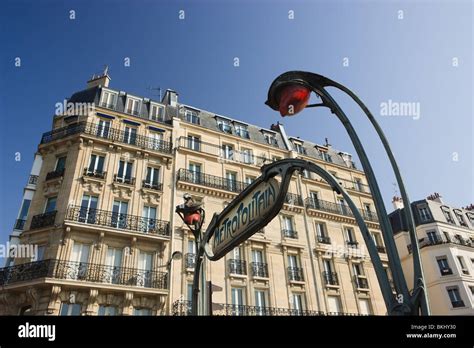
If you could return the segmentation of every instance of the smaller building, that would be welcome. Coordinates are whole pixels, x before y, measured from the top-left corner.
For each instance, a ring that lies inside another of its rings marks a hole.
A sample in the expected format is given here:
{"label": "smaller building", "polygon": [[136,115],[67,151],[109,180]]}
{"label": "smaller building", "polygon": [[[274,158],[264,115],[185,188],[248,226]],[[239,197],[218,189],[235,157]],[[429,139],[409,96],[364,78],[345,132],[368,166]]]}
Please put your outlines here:
{"label": "smaller building", "polygon": [[[472,204],[465,208],[456,208],[446,205],[439,194],[435,193],[425,199],[413,202],[411,208],[413,212],[419,244],[422,263],[432,314],[437,315],[474,315],[474,208]],[[413,270],[412,247],[404,214],[404,208],[401,198],[394,197],[393,202],[395,210],[389,216],[395,238],[396,244],[409,289],[413,289]]]}

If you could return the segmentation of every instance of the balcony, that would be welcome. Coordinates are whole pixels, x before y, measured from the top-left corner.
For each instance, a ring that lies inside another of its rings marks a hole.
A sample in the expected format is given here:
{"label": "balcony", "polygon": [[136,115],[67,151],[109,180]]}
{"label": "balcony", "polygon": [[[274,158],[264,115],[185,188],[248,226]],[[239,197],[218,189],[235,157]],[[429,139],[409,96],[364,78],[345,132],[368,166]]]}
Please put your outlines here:
{"label": "balcony", "polygon": [[30,175],[28,180],[28,184],[31,185],[36,185],[38,180],[38,175]]}
{"label": "balcony", "polygon": [[325,282],[326,285],[338,286],[339,285],[337,273],[333,272],[325,272],[327,271],[323,272],[323,278]]}
{"label": "balcony", "polygon": [[30,229],[35,229],[52,226],[54,225],[55,220],[57,212],[56,210],[53,211],[33,216],[30,226]]}
{"label": "balcony", "polygon": [[101,107],[113,110],[115,110],[116,107],[115,104],[111,104],[104,102],[102,102],[98,105]]}
{"label": "balcony", "polygon": [[331,242],[330,237],[326,236],[317,235],[319,236],[317,236],[317,240],[319,243],[326,244],[331,244]]}
{"label": "balcony", "polygon": [[95,170],[91,171],[87,168],[84,168],[84,170],[83,175],[89,177],[97,178],[100,179],[104,179],[106,176],[106,172],[105,172],[102,170]]}
{"label": "balcony", "polygon": [[297,239],[298,237],[297,231],[287,229],[283,229],[282,231],[282,235],[284,238]]}
{"label": "balcony", "polygon": [[444,268],[440,268],[440,271],[442,276],[451,275],[453,274],[452,269],[449,267],[442,267]]}
{"label": "balcony", "polygon": [[190,139],[186,137],[179,137],[179,147],[184,148],[198,152],[204,153],[216,156],[224,160],[233,161],[240,163],[259,166],[262,166],[263,164],[272,162],[272,160],[265,157],[260,156],[256,156],[251,153],[243,151],[240,151],[233,149],[229,151],[224,151],[222,147],[218,145]]}
{"label": "balcony", "polygon": [[[342,215],[354,218],[353,214],[348,205],[341,204],[337,204],[332,202],[311,198],[309,197],[305,199],[305,205],[307,209],[313,209],[327,212],[335,214]],[[374,222],[378,222],[378,218],[375,212],[368,212],[364,210],[359,209],[359,211],[365,220]]]}
{"label": "balcony", "polygon": [[67,261],[52,259],[12,266],[0,269],[0,285],[6,285],[23,281],[29,281],[41,278],[52,278],[66,280],[74,280],[90,282],[139,287],[161,289],[167,289],[167,273],[155,271],[121,267],[109,266],[97,264]]}
{"label": "balcony", "polygon": [[169,222],[156,219],[114,212],[71,205],[68,207],[66,215],[66,220],[87,224],[114,228],[126,230],[134,232],[139,232],[144,234],[165,237],[169,237],[170,235]]}
{"label": "balcony", "polygon": [[24,228],[24,227],[26,220],[18,219],[15,222],[14,229],[17,230],[23,230]]}
{"label": "balcony", "polygon": [[252,276],[257,277],[268,278],[268,266],[266,263],[256,262],[252,262],[251,264]]}
{"label": "balcony", "polygon": [[358,244],[360,244],[356,241],[346,241],[346,244],[348,248],[358,248]]}
{"label": "balcony", "polygon": [[369,289],[368,282],[366,278],[357,275],[355,276],[354,277],[354,282],[356,286],[356,288],[361,289]]}
{"label": "balcony", "polygon": [[[447,244],[452,244],[465,246],[469,247],[474,248],[474,244],[471,240],[460,237],[452,238],[443,238],[441,235],[437,235],[426,238],[419,238],[419,248],[421,249],[432,246],[436,245]],[[408,251],[410,254],[413,252],[411,243],[407,247]]]}
{"label": "balcony", "polygon": [[194,253],[187,253],[185,256],[185,267],[188,269],[194,269],[196,260],[196,254]]}
{"label": "balcony", "polygon": [[249,184],[238,181],[232,180],[225,178],[188,170],[184,169],[179,169],[177,176],[177,180],[217,189],[240,193]]}
{"label": "balcony", "polygon": [[157,191],[163,191],[163,186],[161,183],[155,182],[148,182],[145,180],[143,180],[142,183],[142,188],[147,189],[149,189]]}
{"label": "balcony", "polygon": [[346,189],[354,190],[360,192],[365,193],[369,193],[370,195],[370,187],[367,185],[357,181],[353,181],[336,177],[337,181],[341,184],[340,185]]}
{"label": "balcony", "polygon": [[126,177],[119,177],[116,173],[114,176],[114,182],[119,183],[130,185],[134,185],[135,183],[135,179],[134,177],[130,177],[124,176]]}
{"label": "balcony", "polygon": [[[214,309],[212,314],[217,316],[221,315],[226,316],[316,316],[325,315],[325,312],[319,311],[303,310],[273,307],[255,306],[225,304],[217,304],[218,309]],[[178,300],[173,303],[172,310],[172,316],[184,316],[191,315],[191,301]]]}
{"label": "balcony", "polygon": [[247,274],[246,266],[246,262],[242,260],[234,259],[230,259],[229,262],[229,272],[230,274],[245,275]]}
{"label": "balcony", "polygon": [[299,195],[291,193],[288,192],[285,197],[285,201],[284,201],[286,204],[299,206],[303,207],[304,205],[304,203],[302,197]]}
{"label": "balcony", "polygon": [[303,282],[304,280],[303,273],[303,269],[298,267],[288,267],[288,277],[289,281],[296,281]]}
{"label": "balcony", "polygon": [[55,179],[62,177],[63,177],[65,171],[64,167],[63,169],[57,170],[50,172],[47,173],[45,180],[47,181]]}
{"label": "balcony", "polygon": [[167,154],[172,154],[172,144],[169,142],[141,135],[134,135],[131,139],[129,136],[130,134],[115,128],[100,126],[97,124],[82,122],[78,122],[65,127],[60,128],[44,133],[41,140],[41,144],[49,143],[56,140],[61,139],[78,134],[85,134],[115,142],[132,145],[147,150],[156,151]]}

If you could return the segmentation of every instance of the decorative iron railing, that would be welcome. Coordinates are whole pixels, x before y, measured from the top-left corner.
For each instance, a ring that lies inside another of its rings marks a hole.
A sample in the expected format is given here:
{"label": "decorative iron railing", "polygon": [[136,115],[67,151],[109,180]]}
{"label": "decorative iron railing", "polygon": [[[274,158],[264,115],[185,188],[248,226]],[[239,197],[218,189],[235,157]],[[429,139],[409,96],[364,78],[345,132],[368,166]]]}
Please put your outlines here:
{"label": "decorative iron railing", "polygon": [[252,276],[257,277],[268,278],[268,267],[267,263],[256,262],[252,262],[251,264]]}
{"label": "decorative iron railing", "polygon": [[30,229],[37,229],[39,228],[53,226],[54,224],[57,212],[56,210],[53,211],[33,216],[30,226]]}
{"label": "decorative iron railing", "polygon": [[296,267],[288,267],[288,277],[289,281],[304,281],[303,270],[302,268]]}
{"label": "decorative iron railing", "polygon": [[[354,216],[349,206],[344,204],[338,204],[331,202],[312,198],[309,197],[305,199],[305,204],[306,208],[311,209],[319,210],[329,212],[335,214],[347,216],[353,218]],[[364,210],[359,209],[359,211],[365,220],[376,222],[378,222],[378,218],[375,212],[368,212]]]}
{"label": "decorative iron railing", "polygon": [[288,192],[285,197],[285,201],[284,202],[290,205],[294,205],[303,207],[304,205],[304,203],[302,198],[300,195],[291,193]]}
{"label": "decorative iron railing", "polygon": [[326,285],[339,285],[338,276],[336,272],[330,272],[324,271],[323,274],[323,278],[325,282]]}
{"label": "decorative iron railing", "polygon": [[234,192],[239,193],[244,190],[244,188],[249,184],[242,182],[238,181],[216,176],[188,170],[184,169],[179,169],[177,176],[177,180],[200,185],[212,188]]}
{"label": "decorative iron railing", "polygon": [[229,273],[231,274],[246,275],[247,273],[246,265],[246,261],[234,259],[230,259],[232,260],[229,260]]}

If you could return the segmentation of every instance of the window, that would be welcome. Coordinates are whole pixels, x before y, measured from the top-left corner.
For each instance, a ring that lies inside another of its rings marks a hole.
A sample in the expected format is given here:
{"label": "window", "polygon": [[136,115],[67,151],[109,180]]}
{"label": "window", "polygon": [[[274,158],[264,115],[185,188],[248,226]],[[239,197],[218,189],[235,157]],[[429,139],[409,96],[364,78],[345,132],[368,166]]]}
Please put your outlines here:
{"label": "window", "polygon": [[341,198],[337,198],[338,205],[339,211],[342,215],[349,215],[349,211],[348,207],[345,202],[344,198],[340,197]]}
{"label": "window", "polygon": [[90,251],[90,245],[74,242],[72,251],[70,259],[70,265],[67,274],[67,279],[83,279],[87,277],[88,263]]}
{"label": "window", "polygon": [[324,223],[320,222],[316,222],[316,232],[317,240],[319,243],[330,244],[330,239],[327,234],[326,226]]}
{"label": "window", "polygon": [[246,125],[239,124],[235,124],[235,129],[236,135],[237,135],[243,138],[249,139],[249,133]]}
{"label": "window", "polygon": [[345,232],[346,242],[349,247],[357,247],[358,243],[356,240],[354,231],[352,228],[346,227],[344,229]]}
{"label": "window", "polygon": [[192,300],[193,286],[193,284],[192,283],[188,283],[187,286],[187,299],[191,304]]}
{"label": "window", "polygon": [[329,296],[327,297],[328,303],[328,314],[337,315],[341,313],[342,313],[341,307],[340,298],[339,296]]}
{"label": "window", "polygon": [[81,207],[79,213],[79,222],[94,224],[95,222],[97,210],[98,202],[98,196],[84,195],[83,196],[81,203]]}
{"label": "window", "polygon": [[102,92],[100,106],[112,109],[114,109],[116,104],[117,94],[110,91],[104,90],[102,90]]}
{"label": "window", "polygon": [[437,243],[441,242],[441,237],[440,239],[436,232],[436,231],[432,230],[434,231],[428,231],[426,232],[428,239],[431,245],[432,244],[439,244]]}
{"label": "window", "polygon": [[463,274],[465,275],[469,275],[469,272],[464,262],[464,260],[463,256],[457,256],[458,261]]}
{"label": "window", "polygon": [[185,110],[185,120],[190,123],[196,124],[200,124],[200,120],[196,111],[190,110]]}
{"label": "window", "polygon": [[358,277],[360,276],[364,276],[364,273],[362,265],[359,263],[353,263],[353,267],[354,275]]}
{"label": "window", "polygon": [[133,313],[134,316],[151,316],[151,309],[145,308],[134,308]]}
{"label": "window", "polygon": [[114,316],[118,314],[118,310],[116,306],[114,306],[100,305],[98,311],[98,316]]}
{"label": "window", "polygon": [[79,316],[81,311],[81,305],[79,304],[71,304],[63,302],[61,305],[60,314],[58,315],[63,316]]}
{"label": "window", "polygon": [[163,135],[163,133],[161,132],[150,132],[149,136],[148,147],[149,148],[153,150],[160,150],[164,148]]}
{"label": "window", "polygon": [[132,173],[133,163],[122,160],[120,160],[119,165],[118,173],[116,177],[116,181],[124,183],[128,183],[131,184],[132,182]]}
{"label": "window", "polygon": [[382,246],[382,241],[380,233],[374,232],[371,233],[372,237],[372,238],[376,247]]}
{"label": "window", "polygon": [[257,308],[257,315],[266,315],[265,310],[267,306],[266,303],[267,294],[266,291],[262,290],[255,290],[255,305]]}
{"label": "window", "polygon": [[452,274],[452,271],[450,267],[449,266],[448,261],[446,257],[439,257],[441,258],[437,258],[438,267],[439,267],[441,275],[443,276]]}
{"label": "window", "polygon": [[299,258],[297,254],[288,254],[288,275],[289,281],[304,281],[302,270],[303,269],[299,268],[300,262]]}
{"label": "window", "polygon": [[256,177],[254,176],[248,176],[248,174],[245,178],[245,182],[248,186],[249,185],[256,180]]}
{"label": "window", "polygon": [[109,133],[111,124],[111,122],[107,120],[99,119],[99,121],[97,127],[97,136],[105,138],[108,138]]}
{"label": "window", "polygon": [[328,162],[332,162],[332,158],[331,155],[330,155],[326,152],[322,152],[322,157],[324,161]]}
{"label": "window", "polygon": [[197,151],[200,151],[201,141],[200,142],[200,137],[191,135],[188,135],[187,140],[187,148]]}
{"label": "window", "polygon": [[323,277],[326,285],[339,285],[337,275],[334,271],[334,268],[331,260],[329,259],[323,259],[323,269],[324,269],[323,273]]}
{"label": "window", "polygon": [[49,197],[47,200],[45,207],[45,209],[44,213],[48,213],[52,212],[56,210],[56,205],[57,197]]}
{"label": "window", "polygon": [[294,143],[295,151],[300,154],[305,155],[306,155],[306,151],[302,144],[298,143]]}
{"label": "window", "polygon": [[362,192],[363,192],[362,188],[362,184],[361,179],[357,178],[355,178],[354,185],[355,190]]}
{"label": "window", "polygon": [[264,133],[264,136],[266,143],[274,146],[278,146],[278,144],[275,135],[267,133]]}
{"label": "window", "polygon": [[217,118],[217,124],[219,129],[223,132],[227,133],[232,134],[232,127],[230,121],[225,119]]}
{"label": "window", "polygon": [[452,288],[447,288],[448,295],[450,300],[453,307],[454,308],[463,307],[465,306],[463,301],[460,295],[458,287],[450,287]]}
{"label": "window", "polygon": [[141,230],[146,233],[151,232],[155,232],[156,228],[156,221],[157,211],[156,207],[148,206],[146,205],[143,207],[142,218],[143,216]]}
{"label": "window", "polygon": [[56,163],[55,170],[57,172],[63,172],[65,170],[66,162],[66,156],[63,156],[58,158]]}
{"label": "window", "polygon": [[136,116],[140,115],[139,114],[141,103],[142,102],[138,99],[127,97],[126,109],[126,113],[131,114]]}
{"label": "window", "polygon": [[237,174],[236,172],[228,171],[226,173],[227,185],[227,189],[231,191],[237,191]]}
{"label": "window", "polygon": [[234,150],[232,145],[224,144],[222,146],[222,156],[224,159],[233,160],[234,158]]}
{"label": "window", "polygon": [[162,106],[155,104],[150,104],[150,119],[156,121],[163,121],[164,119],[164,109]]}
{"label": "window", "polygon": [[160,172],[160,168],[151,167],[147,167],[146,180],[145,178],[144,186],[150,188],[159,189]]}
{"label": "window", "polygon": [[309,171],[305,169],[305,170],[302,171],[302,174],[303,178],[310,179],[311,177],[311,175]]}
{"label": "window", "polygon": [[359,299],[359,314],[364,315],[370,315],[371,313],[370,299]]}
{"label": "window", "polygon": [[192,177],[192,182],[197,183],[199,183],[201,180],[201,165],[199,164],[193,163],[189,163],[189,172],[191,173]]}
{"label": "window", "polygon": [[296,234],[293,227],[293,218],[290,216],[282,216],[282,228],[283,236],[287,238],[296,238]]}
{"label": "window", "polygon": [[457,218],[460,225],[466,227],[467,227],[467,224],[464,218],[462,211],[456,209],[454,212]]}
{"label": "window", "polygon": [[313,191],[311,191],[310,194],[310,198],[312,202],[313,203],[315,204],[318,200],[319,202],[319,192]]}
{"label": "window", "polygon": [[447,242],[450,243],[451,241],[450,234],[448,232],[444,231],[443,230],[443,234]]}
{"label": "window", "polygon": [[292,309],[300,316],[304,309],[304,295],[299,293],[293,293],[292,296]]}
{"label": "window", "polygon": [[40,261],[44,259],[44,255],[46,248],[45,244],[40,246],[38,246],[37,253],[35,261]]}
{"label": "window", "polygon": [[100,155],[92,154],[90,160],[89,165],[87,170],[87,174],[97,175],[101,175],[104,173],[103,168],[104,170],[104,165],[105,157]]}
{"label": "window", "polygon": [[474,213],[468,212],[467,211],[466,216],[467,216],[469,221],[470,221],[472,227],[473,226],[474,228]]}
{"label": "window", "polygon": [[242,254],[242,247],[240,246],[236,247],[235,247],[232,252],[232,259],[235,260],[241,260],[243,259]]}
{"label": "window", "polygon": [[127,228],[127,220],[128,202],[124,201],[115,200],[113,204],[111,223],[111,226],[117,228]]}
{"label": "window", "polygon": [[144,252],[140,250],[138,255],[137,286],[146,287],[152,287],[152,254],[150,253]]}
{"label": "window", "polygon": [[441,207],[441,209],[445,217],[447,222],[451,224],[455,224],[454,219],[453,219],[449,208],[447,207]]}
{"label": "window", "polygon": [[254,158],[253,153],[251,149],[242,149],[242,159],[243,163],[248,164],[253,164],[254,162]]}
{"label": "window", "polygon": [[125,143],[133,145],[136,145],[137,133],[137,128],[133,127],[126,126],[125,128],[124,135],[124,139],[123,139]]}
{"label": "window", "polygon": [[28,213],[31,201],[30,199],[24,199],[22,205],[19,216],[19,220],[26,220],[27,218]]}
{"label": "window", "polygon": [[244,313],[244,308],[245,302],[244,297],[244,293],[242,288],[231,288],[231,292],[233,309],[235,315],[243,315]]}
{"label": "window", "polygon": [[107,248],[107,252],[105,262],[105,266],[106,271],[104,273],[104,281],[108,283],[116,284],[120,284],[120,278],[122,259],[122,250],[118,248],[109,247]]}

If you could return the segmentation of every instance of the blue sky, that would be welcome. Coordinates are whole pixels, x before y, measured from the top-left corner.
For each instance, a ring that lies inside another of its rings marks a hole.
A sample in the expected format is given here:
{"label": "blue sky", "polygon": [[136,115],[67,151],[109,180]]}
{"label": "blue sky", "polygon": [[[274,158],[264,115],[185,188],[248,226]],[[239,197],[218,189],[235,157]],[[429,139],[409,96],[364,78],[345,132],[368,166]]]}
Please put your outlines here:
{"label": "blue sky", "polygon": [[[172,88],[179,92],[181,102],[264,127],[280,120],[290,135],[321,143],[327,137],[334,147],[351,153],[355,152],[342,126],[326,109],[308,109],[296,117],[284,119],[264,105],[269,85],[277,75],[288,70],[307,70],[325,75],[351,88],[370,108],[385,131],[398,161],[411,199],[421,199],[434,192],[440,192],[449,204],[462,207],[474,201],[473,176],[473,27],[473,8],[469,1],[225,1],[101,1],[3,1],[0,17],[1,33],[0,114],[2,118],[0,156],[2,168],[0,172],[0,243],[6,241],[14,223],[31,165],[41,134],[51,128],[54,105],[84,87],[88,78],[106,64],[110,65],[111,87],[139,95],[154,97],[148,87]],[[390,212],[395,180],[381,145],[360,110],[345,95],[334,93],[336,98],[352,120],[366,147]],[[381,116],[380,104],[389,101],[414,103],[420,106],[420,116],[417,120],[407,116]],[[131,67],[124,67],[125,57],[130,57]],[[21,58],[21,67],[15,67],[15,57]],[[21,153],[21,161],[15,161],[15,152]],[[70,10],[75,10],[75,19],[70,19]],[[185,19],[179,19],[180,10],[184,10]],[[295,19],[289,19],[289,11],[293,11]],[[236,56],[240,65],[234,66]]]}

